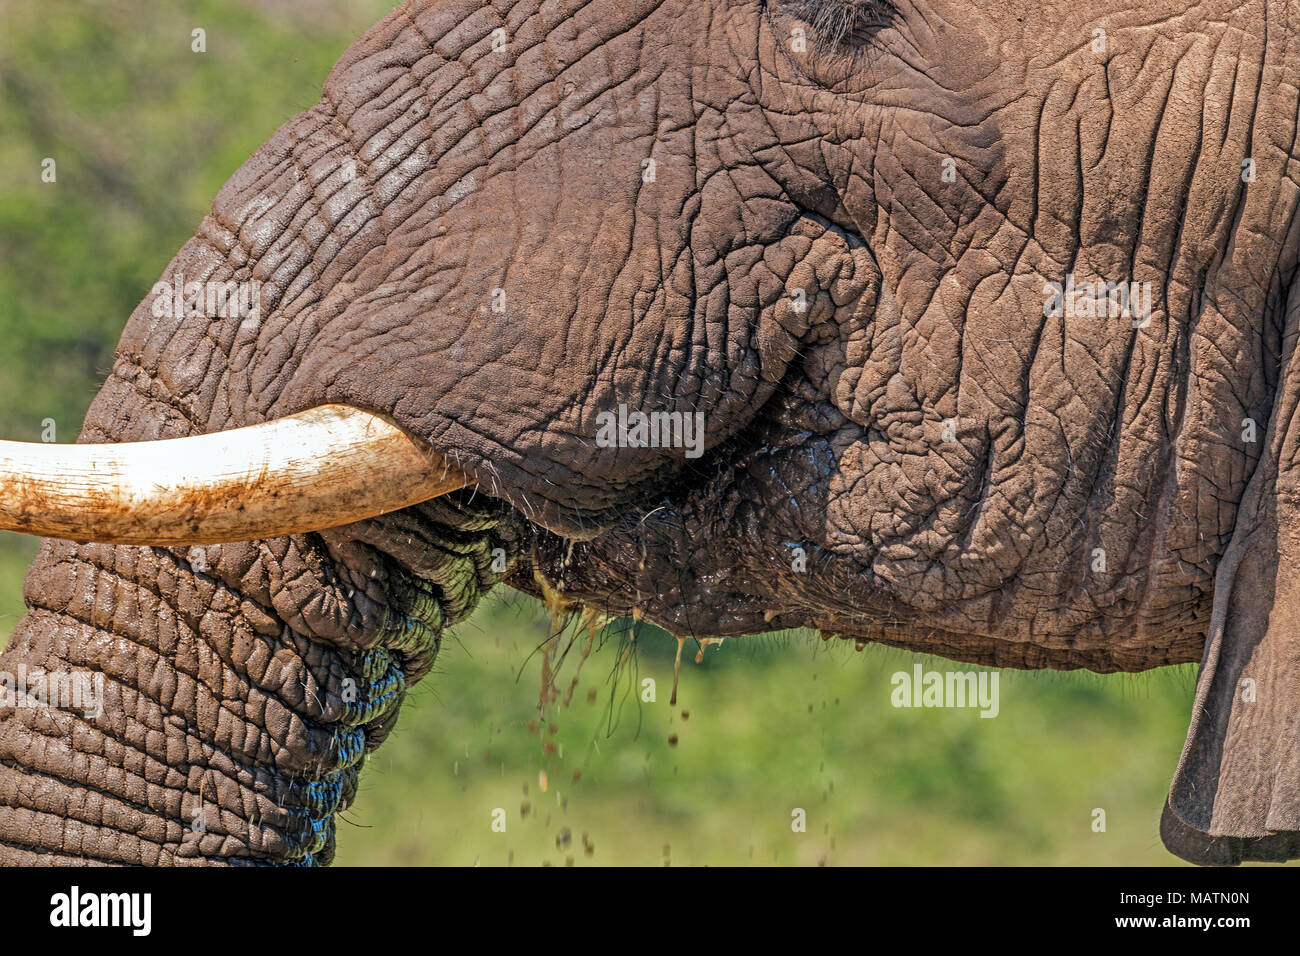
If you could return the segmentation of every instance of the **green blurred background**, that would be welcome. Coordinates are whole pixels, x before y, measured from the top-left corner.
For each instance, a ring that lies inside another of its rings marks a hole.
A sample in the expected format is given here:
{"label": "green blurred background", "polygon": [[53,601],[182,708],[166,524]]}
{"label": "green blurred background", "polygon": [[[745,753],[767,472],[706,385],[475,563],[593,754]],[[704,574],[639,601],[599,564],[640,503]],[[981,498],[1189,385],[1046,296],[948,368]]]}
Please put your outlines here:
{"label": "green blurred background", "polygon": [[[1002,672],[1000,715],[982,720],[974,710],[909,710],[890,707],[890,675],[919,661],[934,669],[945,662],[883,648],[824,644],[806,633],[725,641],[694,664],[695,642],[685,648],[677,706],[669,706],[676,642],[662,631],[621,621],[607,630],[582,668],[570,707],[555,707],[539,727],[540,653],[550,625],[536,601],[498,592],[446,641],[437,671],[415,689],[389,742],[369,762],[358,799],[339,824],[341,864],[1058,864],[1174,864],[1157,839],[1160,808],[1185,733],[1195,668],[1172,668],[1138,676]],[[0,437],[39,441],[45,419],[54,419],[59,441],[73,441],[126,318],[198,223],[221,184],[283,121],[315,102],[329,68],[349,42],[391,7],[389,0],[220,0],[159,5],[122,0],[0,0]],[[0,537],[0,640],[5,640],[22,613],[21,582],[35,542],[7,534]],[[585,637],[570,630],[559,640],[574,641],[556,684],[566,696]],[[55,158],[57,182],[41,182],[41,161]],[[205,29],[207,53],[191,52],[193,29]],[[806,810],[806,832],[791,831],[794,809]],[[1094,807],[1106,810],[1106,832],[1093,832]],[[657,683],[654,703],[640,699],[647,677]],[[496,809],[504,810],[506,833],[491,830]]]}

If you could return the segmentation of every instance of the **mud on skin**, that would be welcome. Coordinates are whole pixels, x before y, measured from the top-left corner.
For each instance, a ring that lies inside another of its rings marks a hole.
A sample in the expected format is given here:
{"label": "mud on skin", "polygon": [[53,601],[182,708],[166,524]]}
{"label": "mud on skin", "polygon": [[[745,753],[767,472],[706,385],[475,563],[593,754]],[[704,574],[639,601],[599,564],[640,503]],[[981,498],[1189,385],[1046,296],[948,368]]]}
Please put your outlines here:
{"label": "mud on skin", "polygon": [[[1161,834],[1173,853],[1211,864],[1300,856],[1300,678],[1296,460],[1297,89],[1299,12],[1277,1],[1087,5],[1063,0],[898,0],[890,6],[841,0],[425,1],[402,5],[349,48],[326,82],[320,103],[287,123],[231,179],[165,274],[263,283],[259,324],[155,316],[148,296],[127,322],[112,373],[87,418],[84,441],[141,440],[240,427],[331,401],[383,413],[467,470],[478,489],[336,531],[221,547],[198,572],[182,550],[45,543],[26,583],[30,607],[2,662],[59,662],[104,672],[110,701],[99,721],[15,709],[0,713],[0,861],[328,862],[334,812],[352,797],[360,757],[391,729],[403,689],[426,673],[440,636],[500,577],[617,614],[635,612],[681,635],[716,636],[803,626],[996,666],[1137,670],[1205,658]],[[597,416],[620,408],[705,416],[705,452],[597,445]],[[1068,280],[1149,286],[1152,308],[1141,324],[1122,316],[1047,314],[1045,289]],[[1249,707],[1233,695],[1247,676],[1262,688]],[[201,807],[207,832],[187,829]]]}

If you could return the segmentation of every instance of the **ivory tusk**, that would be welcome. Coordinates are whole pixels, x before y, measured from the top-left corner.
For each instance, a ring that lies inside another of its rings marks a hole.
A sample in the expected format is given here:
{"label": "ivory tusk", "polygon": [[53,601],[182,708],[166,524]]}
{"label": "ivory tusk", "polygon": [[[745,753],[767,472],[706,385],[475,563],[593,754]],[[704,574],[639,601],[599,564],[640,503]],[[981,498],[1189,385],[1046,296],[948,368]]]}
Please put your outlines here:
{"label": "ivory tusk", "polygon": [[256,425],[215,433],[147,442],[63,445],[0,441],[0,529],[44,536],[118,544],[171,546],[231,542],[323,530],[396,510],[463,488],[472,481],[438,454],[385,417],[336,403]]}

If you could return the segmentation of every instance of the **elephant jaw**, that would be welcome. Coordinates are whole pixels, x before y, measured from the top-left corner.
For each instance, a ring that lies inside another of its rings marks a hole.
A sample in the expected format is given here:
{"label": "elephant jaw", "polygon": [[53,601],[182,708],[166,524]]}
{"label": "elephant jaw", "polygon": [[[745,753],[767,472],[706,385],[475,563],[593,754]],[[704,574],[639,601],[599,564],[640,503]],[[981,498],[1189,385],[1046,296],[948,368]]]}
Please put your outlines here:
{"label": "elephant jaw", "polygon": [[110,544],[172,546],[252,540],[332,528],[408,507],[474,483],[471,478],[387,417],[333,403],[253,426],[216,433],[148,442],[66,445],[0,442],[0,530]]}

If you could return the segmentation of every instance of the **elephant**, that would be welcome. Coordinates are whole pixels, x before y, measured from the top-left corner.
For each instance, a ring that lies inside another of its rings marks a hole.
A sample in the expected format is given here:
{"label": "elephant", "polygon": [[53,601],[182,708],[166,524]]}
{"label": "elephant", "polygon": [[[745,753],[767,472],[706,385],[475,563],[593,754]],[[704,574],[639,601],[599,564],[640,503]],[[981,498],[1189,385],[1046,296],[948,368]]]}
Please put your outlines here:
{"label": "elephant", "polygon": [[0,659],[0,670],[90,675],[101,699],[94,712],[8,701],[0,709],[0,862],[7,864],[329,864],[336,816],[355,797],[361,765],[393,729],[405,693],[430,670],[444,633],[500,583],[565,608],[638,618],[704,640],[807,627],[835,639],[907,648],[985,667],[1135,671],[1200,661],[1189,727],[1159,824],[1164,845],[1181,859],[1217,866],[1300,857],[1300,427],[1300,283],[1299,10],[1278,0],[1127,3],[1111,0],[408,0],[354,42],[327,77],[319,103],[284,124],[223,186],[199,227],[131,315],[76,446],[0,444],[1,526],[45,537],[23,588],[28,608]]}

